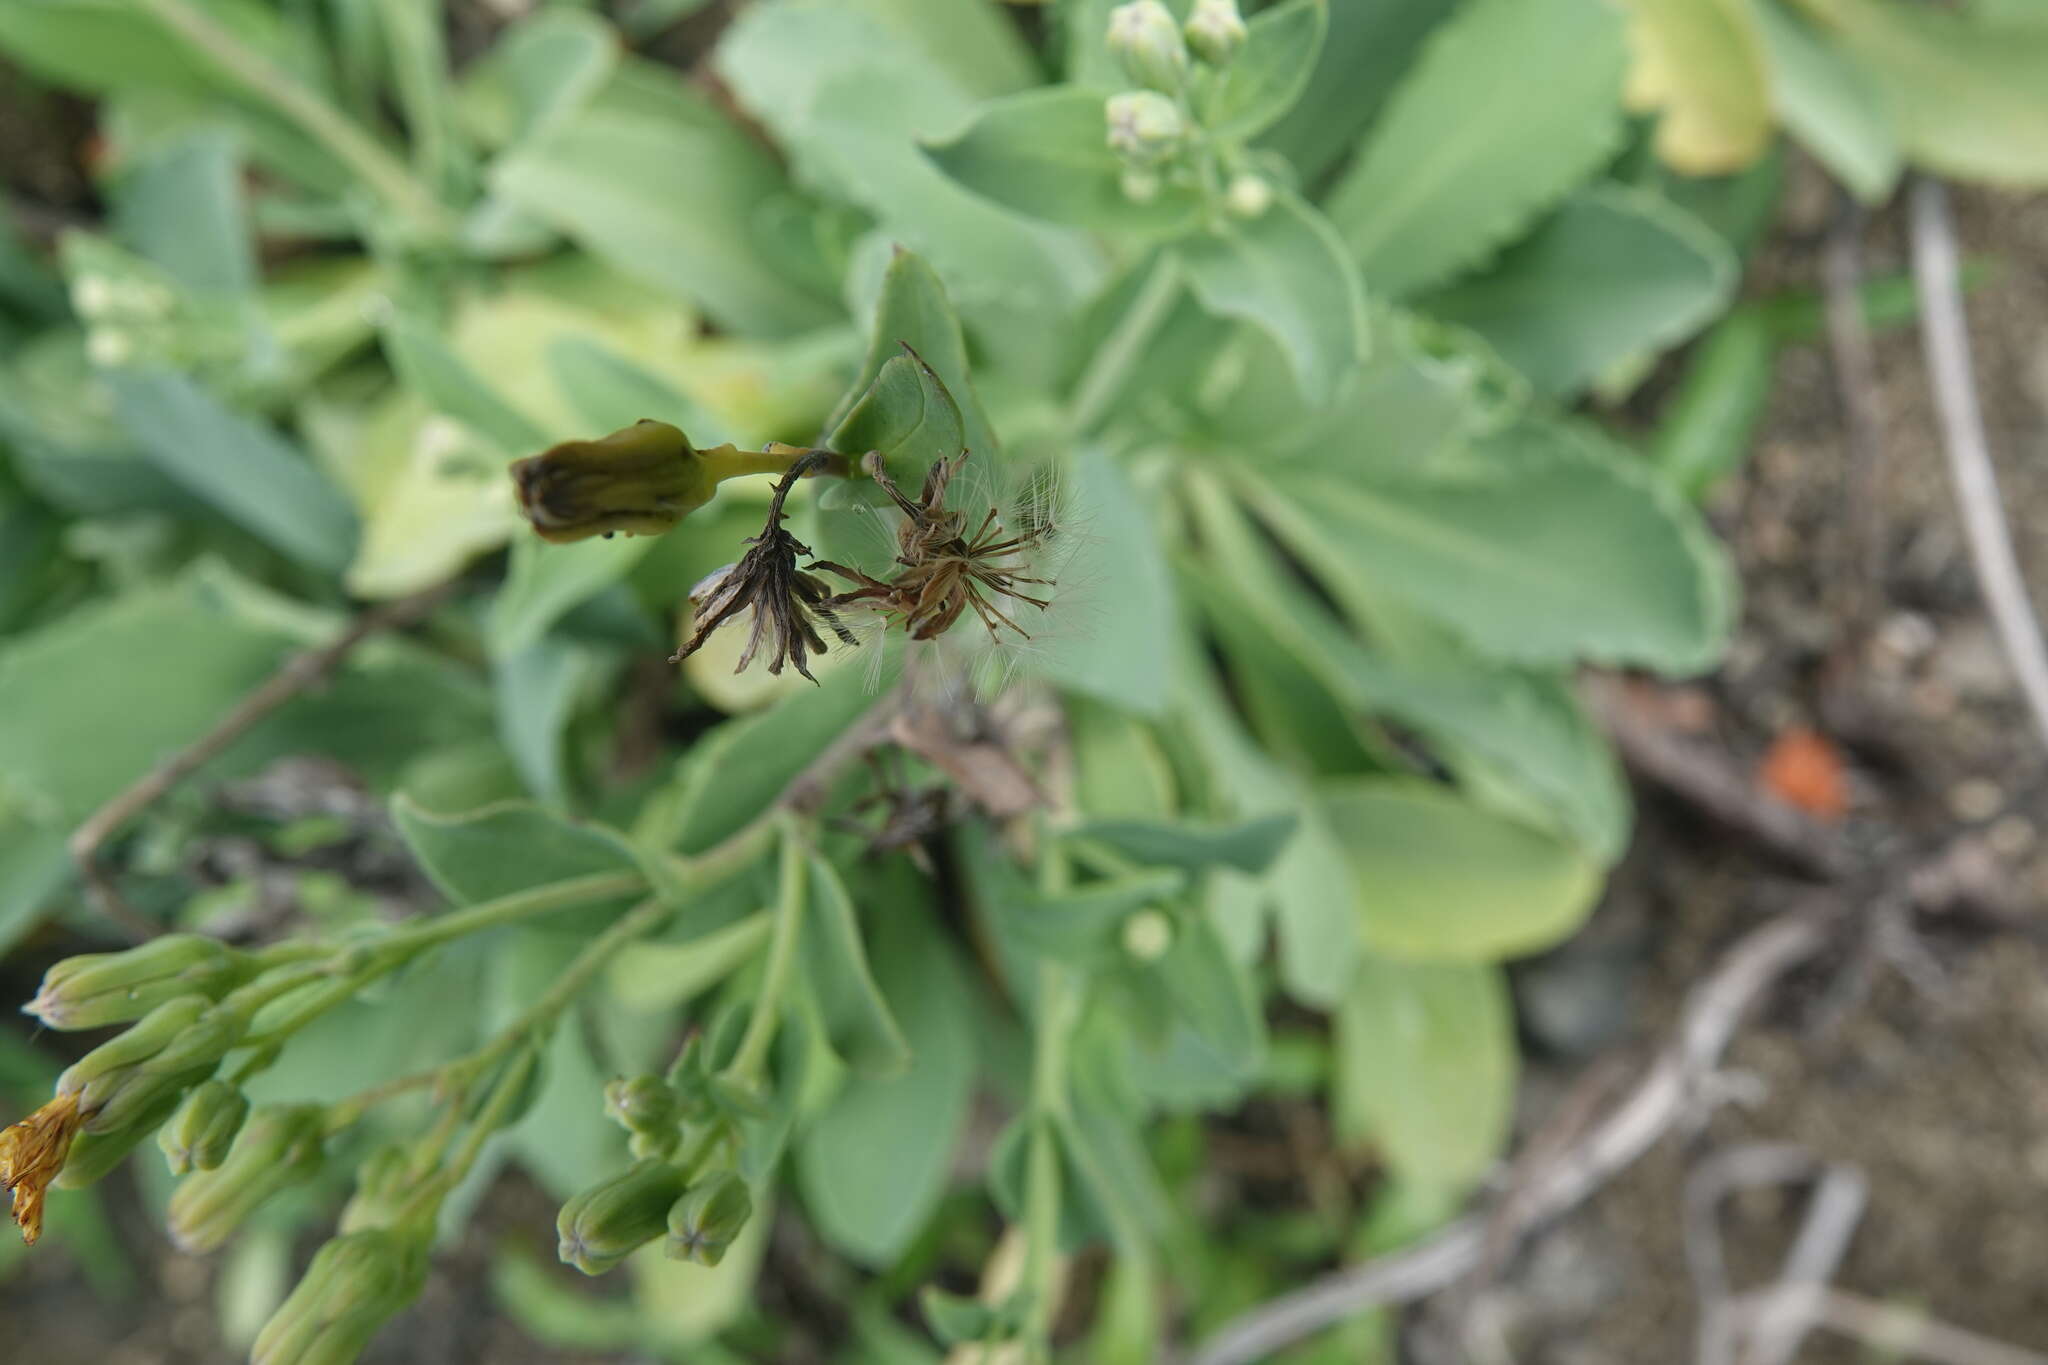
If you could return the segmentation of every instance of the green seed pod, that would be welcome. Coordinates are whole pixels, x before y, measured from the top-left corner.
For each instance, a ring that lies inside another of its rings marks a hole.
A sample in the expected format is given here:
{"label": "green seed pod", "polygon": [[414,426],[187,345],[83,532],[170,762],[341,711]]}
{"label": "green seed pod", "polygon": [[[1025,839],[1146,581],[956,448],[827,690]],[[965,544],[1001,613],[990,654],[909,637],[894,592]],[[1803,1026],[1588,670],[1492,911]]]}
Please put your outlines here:
{"label": "green seed pod", "polygon": [[55,964],[45,975],[35,999],[23,1008],[51,1028],[61,1030],[87,1029],[137,1020],[168,1001],[194,993],[217,1001],[248,974],[248,957],[211,938],[195,934],[170,934],[126,951],[76,956]]}
{"label": "green seed pod", "polygon": [[249,1101],[239,1088],[227,1081],[216,1078],[205,1081],[191,1091],[156,1136],[173,1175],[184,1175],[195,1169],[211,1170],[221,1166],[250,1111]]}
{"label": "green seed pod", "polygon": [[347,1233],[322,1245],[302,1279],[261,1330],[251,1350],[250,1365],[353,1365],[376,1332],[417,1297],[426,1279],[426,1252],[423,1240],[384,1228]]}
{"label": "green seed pod", "polygon": [[560,1210],[558,1225],[560,1259],[589,1275],[601,1274],[659,1235],[667,1228],[669,1210],[686,1190],[682,1171],[661,1159],[642,1159],[626,1171],[573,1196]]}
{"label": "green seed pod", "polygon": [[606,1114],[629,1132],[631,1149],[636,1157],[664,1156],[672,1153],[679,1141],[683,1105],[681,1096],[659,1076],[645,1074],[631,1078],[617,1079],[607,1084],[604,1093]]}
{"label": "green seed pod", "polygon": [[79,1092],[87,1133],[109,1133],[135,1124],[141,1114],[159,1107],[167,1097],[173,1100],[212,1071],[241,1035],[242,1019],[202,995],[187,995],[163,1003],[120,1035],[80,1059],[58,1079],[58,1093]]}
{"label": "green seed pod", "polygon": [[1111,96],[1105,103],[1108,146],[1135,167],[1145,168],[1170,160],[1179,149],[1186,131],[1185,122],[1178,106],[1165,96],[1149,91],[1132,91]]}
{"label": "green seed pod", "polygon": [[1248,29],[1234,0],[1195,0],[1184,30],[1187,43],[1202,60],[1215,67],[1225,66],[1243,45],[1248,35]]}
{"label": "green seed pod", "polygon": [[1190,60],[1187,45],[1170,9],[1159,0],[1136,0],[1110,11],[1106,45],[1132,80],[1153,90],[1176,95],[1183,87],[1189,74]]}
{"label": "green seed pod", "polygon": [[193,1252],[211,1251],[224,1244],[258,1207],[286,1188],[313,1177],[323,1160],[324,1108],[318,1104],[263,1106],[252,1113],[219,1167],[190,1175],[177,1187],[169,1203],[167,1223],[171,1237],[182,1249]]}
{"label": "green seed pod", "polygon": [[566,543],[604,534],[661,535],[711,499],[719,482],[735,475],[783,471],[803,450],[771,444],[764,452],[740,451],[731,444],[700,450],[677,427],[650,419],[644,420],[595,440],[564,442],[509,466],[520,508],[536,532],[549,542]]}
{"label": "green seed pod", "polygon": [[753,1214],[751,1196],[745,1183],[734,1172],[726,1171],[711,1176],[692,1187],[670,1208],[665,1254],[672,1259],[716,1267]]}

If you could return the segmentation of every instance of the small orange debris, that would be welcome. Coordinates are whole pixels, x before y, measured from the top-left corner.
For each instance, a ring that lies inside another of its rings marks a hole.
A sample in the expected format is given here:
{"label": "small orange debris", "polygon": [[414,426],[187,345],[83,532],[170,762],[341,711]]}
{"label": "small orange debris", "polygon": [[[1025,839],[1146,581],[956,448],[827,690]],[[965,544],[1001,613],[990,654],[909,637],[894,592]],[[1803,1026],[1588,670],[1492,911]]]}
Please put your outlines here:
{"label": "small orange debris", "polygon": [[1838,749],[1825,737],[1806,727],[1794,727],[1780,734],[1761,762],[1757,781],[1768,793],[1816,818],[1832,822],[1844,817],[1848,808],[1846,768]]}

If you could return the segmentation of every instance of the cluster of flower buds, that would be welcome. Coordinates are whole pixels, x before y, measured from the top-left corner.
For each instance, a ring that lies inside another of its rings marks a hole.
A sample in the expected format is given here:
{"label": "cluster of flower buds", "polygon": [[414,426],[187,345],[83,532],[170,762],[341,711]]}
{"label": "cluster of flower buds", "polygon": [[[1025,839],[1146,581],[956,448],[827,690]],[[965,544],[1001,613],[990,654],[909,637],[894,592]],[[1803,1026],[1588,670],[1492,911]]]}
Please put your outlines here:
{"label": "cluster of flower buds", "polygon": [[[1161,0],[1133,0],[1111,11],[1106,42],[1122,69],[1139,88],[1110,96],[1105,105],[1108,145],[1125,164],[1121,184],[1126,197],[1141,204],[1155,199],[1170,179],[1191,183],[1195,175],[1184,162],[1202,136],[1196,113],[1202,105],[1201,95],[1245,44],[1250,32],[1234,0],[1196,0],[1184,25]],[[1271,186],[1253,170],[1237,170],[1221,197],[1221,207],[1237,217],[1252,218],[1263,215],[1273,198]],[[1235,148],[1225,153],[1226,164],[1236,161],[1240,153]]]}
{"label": "cluster of flower buds", "polygon": [[665,1250],[670,1258],[715,1266],[752,1215],[752,1198],[737,1170],[736,1135],[740,1121],[766,1112],[759,1099],[735,1081],[712,1072],[702,1040],[693,1037],[666,1077],[647,1074],[612,1081],[605,1089],[606,1113],[628,1131],[635,1165],[575,1196],[559,1211],[559,1258],[590,1275],[601,1274],[656,1238],[666,1235]]}
{"label": "cluster of flower buds", "polygon": [[77,956],[63,960],[48,970],[34,999],[23,1009],[49,1027],[66,1032],[134,1021],[173,999],[197,994],[216,1001],[254,974],[254,959],[212,938],[195,934],[169,934],[125,951]]}

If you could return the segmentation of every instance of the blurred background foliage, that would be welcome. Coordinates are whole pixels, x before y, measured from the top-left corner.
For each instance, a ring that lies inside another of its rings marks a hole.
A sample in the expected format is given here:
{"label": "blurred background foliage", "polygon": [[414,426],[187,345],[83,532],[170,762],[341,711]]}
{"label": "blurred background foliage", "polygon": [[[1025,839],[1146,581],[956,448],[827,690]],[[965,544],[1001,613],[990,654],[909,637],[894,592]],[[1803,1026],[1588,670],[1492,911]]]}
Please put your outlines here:
{"label": "blurred background foliage", "polygon": [[[999,1236],[985,1195],[952,1175],[965,1150],[1012,1215],[1021,1196],[988,1116],[1032,1111],[1031,963],[1069,964],[1089,982],[1057,1145],[1068,1168],[1061,1246],[1113,1246],[1078,1359],[1151,1360],[1169,1307],[1192,1337],[1334,1257],[1384,1250],[1441,1223],[1497,1162],[1513,1108],[1517,1045],[1500,963],[1570,936],[1630,837],[1627,793],[1570,683],[1588,662],[1684,675],[1712,665],[1731,628],[1733,578],[1695,503],[1745,455],[1778,347],[1818,329],[1816,299],[1742,292],[1742,267],[1775,207],[1788,138],[1866,205],[1885,201],[1909,169],[2010,186],[2048,182],[2048,24],[2027,0],[1936,6],[1897,0],[1296,0],[1252,11],[1244,50],[1202,74],[1192,150],[1153,185],[1105,139],[1104,102],[1136,84],[1106,43],[1111,4],[903,0],[473,4],[394,0],[3,0],[10,202],[0,221],[0,942],[28,972],[107,935],[76,885],[66,834],[363,604],[460,584],[417,632],[373,639],[148,812],[117,850],[123,889],[149,918],[238,941],[337,931],[560,876],[610,833],[695,853],[773,803],[785,780],[896,694],[847,669],[822,687],[727,672],[738,644],[666,668],[692,585],[759,527],[766,488],[736,484],[672,535],[547,547],[524,531],[504,466],[547,445],[658,417],[704,444],[828,441],[904,339],[935,363],[959,437],[989,466],[1054,478],[1078,528],[1044,638],[1004,659],[988,708],[1048,716],[1064,738],[1051,804],[1088,841],[1077,886],[1047,887],[973,815],[940,832],[946,877],[836,845],[878,991],[916,1060],[900,1078],[846,1084],[827,1066],[801,1097],[783,1194],[841,1261],[821,1274],[858,1328],[849,1359],[936,1359],[907,1308],[924,1282],[969,1289]],[[466,1211],[508,1161],[562,1199],[624,1160],[597,1098],[607,1076],[654,1063],[760,949],[749,884],[677,931],[628,948],[550,1051],[545,1092],[452,1206]],[[573,922],[457,944],[317,1023],[248,1088],[257,1100],[331,1100],[479,1041],[545,988],[581,940]],[[635,1257],[633,1300],[586,1297],[515,1246],[493,1261],[501,1306],[544,1341],[705,1359],[778,1358],[778,1326],[752,1292],[775,1202],[770,1181],[750,1237],[717,1271]],[[1351,1173],[1307,1207],[1207,1206],[1198,1191],[1217,1125],[1297,1095],[1321,1097]],[[339,1166],[266,1209],[228,1256],[222,1331],[245,1344],[288,1285],[298,1241],[346,1188]],[[58,1196],[51,1238],[112,1295],[127,1272],[90,1194]],[[24,1111],[50,1083],[55,1053],[2,1035],[0,1078]],[[1874,323],[1906,315],[1898,280],[1866,285]],[[1371,1320],[1318,1349],[1346,1361],[1378,1348]],[[800,534],[834,543],[832,497],[800,513]],[[943,1301],[930,1315],[941,1337],[984,1327]],[[152,1159],[135,1163],[152,1204],[170,1183]]]}

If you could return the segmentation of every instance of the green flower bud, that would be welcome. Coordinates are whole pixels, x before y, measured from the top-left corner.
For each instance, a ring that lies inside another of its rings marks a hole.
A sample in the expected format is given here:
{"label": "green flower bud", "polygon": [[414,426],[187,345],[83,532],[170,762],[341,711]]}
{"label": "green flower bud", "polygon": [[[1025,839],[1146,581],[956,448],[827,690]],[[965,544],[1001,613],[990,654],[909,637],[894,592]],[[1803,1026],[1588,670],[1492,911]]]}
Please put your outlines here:
{"label": "green flower bud", "polygon": [[1111,11],[1106,44],[1131,79],[1154,90],[1172,94],[1182,90],[1191,66],[1186,44],[1171,11],[1159,0],[1134,0]]}
{"label": "green flower bud", "polygon": [[1186,41],[1196,54],[1213,67],[1225,66],[1242,46],[1248,35],[1248,30],[1234,0],[1196,0],[1184,29]]}
{"label": "green flower bud", "polygon": [[664,1160],[644,1158],[626,1171],[573,1196],[558,1213],[559,1258],[588,1275],[602,1274],[665,1231],[669,1209],[685,1191],[684,1173]]}
{"label": "green flower bud", "polygon": [[347,1233],[322,1245],[301,1281],[264,1326],[251,1349],[250,1365],[353,1365],[376,1332],[418,1296],[426,1279],[426,1255],[423,1241],[384,1228]]}
{"label": "green flower bud", "polygon": [[54,1030],[77,1030],[133,1021],[175,998],[195,994],[218,1000],[247,974],[247,957],[212,938],[194,934],[171,934],[122,952],[82,955],[60,961],[46,972],[36,997],[23,1009]]}
{"label": "green flower bud", "polygon": [[82,1132],[73,1145],[67,1163],[54,1182],[56,1188],[71,1190],[87,1188],[114,1169],[161,1124],[170,1118],[178,1106],[179,1096],[172,1094],[163,1097],[154,1108],[144,1111],[134,1122],[119,1130],[99,1133]]}
{"label": "green flower bud", "polygon": [[204,995],[187,995],[163,1003],[120,1035],[80,1059],[58,1079],[58,1093],[79,1092],[86,1133],[109,1133],[135,1124],[140,1115],[182,1095],[185,1090],[208,1076],[241,1036],[244,1021]]}
{"label": "green flower bud", "polygon": [[563,544],[603,534],[660,535],[711,499],[720,480],[737,475],[784,471],[804,450],[772,444],[762,452],[742,452],[730,444],[703,450],[693,447],[682,431],[666,423],[647,419],[595,440],[563,442],[538,455],[514,462],[510,468],[521,510],[542,539]]}
{"label": "green flower bud", "polygon": [[746,1184],[734,1173],[726,1170],[701,1181],[676,1201],[668,1213],[665,1254],[672,1259],[716,1267],[752,1215],[752,1200]]}
{"label": "green flower bud", "polygon": [[343,1233],[393,1226],[424,1184],[416,1172],[414,1142],[394,1141],[378,1147],[356,1170],[356,1190],[340,1214],[338,1229]]}
{"label": "green flower bud", "polygon": [[1125,170],[1120,177],[1120,188],[1125,198],[1136,204],[1146,204],[1156,199],[1163,189],[1163,181],[1157,173],[1151,170],[1133,167]]}
{"label": "green flower bud", "polygon": [[185,1175],[194,1169],[213,1170],[222,1164],[251,1109],[247,1097],[232,1083],[218,1078],[206,1080],[191,1091],[156,1136],[173,1175]]}
{"label": "green flower bud", "polygon": [[1239,218],[1253,219],[1261,217],[1270,207],[1275,197],[1270,183],[1262,177],[1251,173],[1242,173],[1232,179],[1226,192],[1225,203],[1231,213]]}
{"label": "green flower bud", "polygon": [[1171,99],[1149,91],[1133,91],[1110,96],[1105,107],[1108,128],[1107,143],[1111,149],[1137,167],[1150,167],[1170,159],[1179,150],[1186,128],[1179,108]]}
{"label": "green flower bud", "polygon": [[284,1189],[313,1177],[323,1161],[324,1107],[317,1104],[263,1106],[252,1113],[219,1167],[190,1175],[177,1187],[169,1203],[167,1224],[173,1240],[185,1251],[205,1252],[221,1247],[257,1208]]}
{"label": "green flower bud", "polygon": [[1135,960],[1146,963],[1158,960],[1170,950],[1174,939],[1174,929],[1171,919],[1156,907],[1136,911],[1125,920],[1122,929],[1123,949]]}
{"label": "green flower bud", "polygon": [[628,1079],[617,1079],[607,1085],[604,1092],[606,1114],[629,1132],[631,1150],[636,1157],[664,1156],[672,1153],[680,1139],[680,1128],[684,1107],[682,1097],[659,1076],[645,1074]]}

